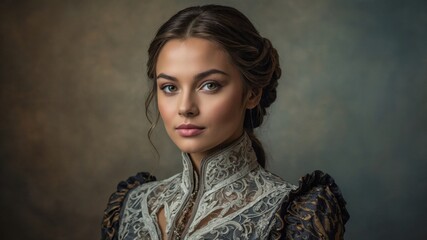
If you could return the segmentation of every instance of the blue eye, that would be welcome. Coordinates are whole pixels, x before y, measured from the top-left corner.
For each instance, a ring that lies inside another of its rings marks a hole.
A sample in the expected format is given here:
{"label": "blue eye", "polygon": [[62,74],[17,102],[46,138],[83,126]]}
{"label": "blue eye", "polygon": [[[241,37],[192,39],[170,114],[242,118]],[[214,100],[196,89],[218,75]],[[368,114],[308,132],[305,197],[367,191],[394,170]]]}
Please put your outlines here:
{"label": "blue eye", "polygon": [[204,84],[203,84],[201,88],[202,90],[209,91],[215,91],[219,89],[220,87],[221,86],[217,83],[213,82],[208,82]]}
{"label": "blue eye", "polygon": [[163,91],[166,93],[172,93],[176,91],[177,91],[177,90],[176,86],[172,85],[164,85],[166,86],[162,86],[161,89]]}

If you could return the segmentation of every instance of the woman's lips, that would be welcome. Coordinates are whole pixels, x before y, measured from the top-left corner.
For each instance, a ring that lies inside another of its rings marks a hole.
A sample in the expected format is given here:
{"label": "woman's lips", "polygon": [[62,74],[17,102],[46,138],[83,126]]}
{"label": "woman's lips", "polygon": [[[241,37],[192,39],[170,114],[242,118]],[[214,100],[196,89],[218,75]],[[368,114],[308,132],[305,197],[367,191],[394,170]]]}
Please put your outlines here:
{"label": "woman's lips", "polygon": [[199,135],[204,131],[204,127],[196,126],[198,125],[186,124],[182,124],[176,128],[176,130],[180,136],[185,137],[193,137]]}

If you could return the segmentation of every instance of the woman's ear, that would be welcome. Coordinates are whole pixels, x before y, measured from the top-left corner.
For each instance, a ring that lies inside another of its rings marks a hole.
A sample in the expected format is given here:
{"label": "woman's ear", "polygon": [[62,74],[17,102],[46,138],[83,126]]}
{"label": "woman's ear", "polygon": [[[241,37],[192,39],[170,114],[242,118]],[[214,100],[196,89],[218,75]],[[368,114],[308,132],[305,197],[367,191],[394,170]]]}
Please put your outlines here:
{"label": "woman's ear", "polygon": [[256,107],[259,103],[262,95],[262,88],[252,88],[248,93],[246,104],[246,108],[248,109],[252,109]]}

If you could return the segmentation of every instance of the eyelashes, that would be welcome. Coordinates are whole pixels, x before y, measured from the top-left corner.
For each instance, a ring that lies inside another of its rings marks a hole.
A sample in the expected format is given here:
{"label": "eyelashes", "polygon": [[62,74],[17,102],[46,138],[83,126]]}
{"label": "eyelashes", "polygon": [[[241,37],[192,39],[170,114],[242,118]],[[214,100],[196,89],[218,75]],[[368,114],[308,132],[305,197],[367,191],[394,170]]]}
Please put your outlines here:
{"label": "eyelashes", "polygon": [[167,94],[171,94],[177,91],[177,87],[171,84],[166,84],[160,87],[160,88],[163,92]]}
{"label": "eyelashes", "polygon": [[210,82],[205,82],[203,85],[202,83],[201,90],[206,91],[212,92],[216,92],[221,86],[220,84],[214,81],[208,81]]}
{"label": "eyelashes", "polygon": [[[196,89],[199,91],[201,91],[210,94],[215,93],[221,89],[222,85],[216,81],[207,81],[203,83]],[[164,92],[165,94],[169,95],[177,93],[179,90],[179,88],[174,84],[170,83],[166,83],[160,86],[160,90]]]}

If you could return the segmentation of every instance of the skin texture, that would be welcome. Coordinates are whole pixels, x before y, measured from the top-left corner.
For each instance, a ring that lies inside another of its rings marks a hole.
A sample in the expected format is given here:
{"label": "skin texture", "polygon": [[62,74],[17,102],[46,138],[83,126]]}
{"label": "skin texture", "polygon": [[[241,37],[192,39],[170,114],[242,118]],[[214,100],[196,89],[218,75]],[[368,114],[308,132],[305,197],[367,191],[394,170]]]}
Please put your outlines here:
{"label": "skin texture", "polygon": [[[243,134],[243,125],[245,110],[255,107],[258,103],[262,92],[250,89],[244,93],[244,82],[238,69],[232,62],[229,55],[219,46],[214,42],[199,38],[189,38],[171,40],[167,42],[160,52],[156,67],[157,97],[158,108],[166,130],[169,136],[181,151],[189,153],[195,169],[199,173],[202,160],[210,153],[228,144]],[[192,136],[183,136],[177,128],[183,124],[192,124],[201,128],[195,130],[196,134],[189,134]],[[158,213],[158,223],[162,233],[162,239],[166,239],[166,227],[167,221],[164,214],[164,209],[160,209]]]}
{"label": "skin texture", "polygon": [[[218,45],[211,41],[199,38],[188,38],[171,40],[167,42],[160,52],[156,67],[157,79],[157,96],[158,108],[166,130],[171,139],[181,151],[189,153],[197,171],[199,170],[202,159],[210,153],[228,144],[243,134],[243,124],[245,109],[255,107],[259,100],[259,94],[255,94],[250,90],[244,93],[244,82],[238,69],[232,62],[228,54]],[[177,128],[183,124],[191,124],[199,126],[200,134],[193,136],[182,136]]]}

